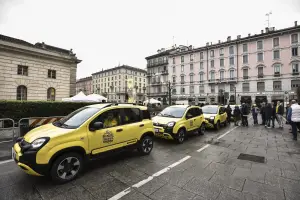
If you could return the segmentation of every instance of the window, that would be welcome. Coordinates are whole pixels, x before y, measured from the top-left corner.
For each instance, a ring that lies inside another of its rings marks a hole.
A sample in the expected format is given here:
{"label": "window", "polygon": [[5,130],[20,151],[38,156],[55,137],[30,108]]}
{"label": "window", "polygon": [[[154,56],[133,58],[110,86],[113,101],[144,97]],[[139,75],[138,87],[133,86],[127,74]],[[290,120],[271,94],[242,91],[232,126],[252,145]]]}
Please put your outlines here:
{"label": "window", "polygon": [[174,65],[173,67],[173,73],[177,72],[176,71],[176,69]]}
{"label": "window", "polygon": [[176,89],[172,89],[172,94],[176,95],[174,94],[176,94]]}
{"label": "window", "polygon": [[184,56],[181,56],[181,61],[183,64],[184,60]]}
{"label": "window", "polygon": [[265,83],[263,82],[257,82],[257,91],[261,92],[265,91]]}
{"label": "window", "polygon": [[292,50],[292,56],[298,56],[298,47],[293,47]]}
{"label": "window", "polygon": [[176,77],[174,75],[173,77],[173,83],[177,82],[176,81]]}
{"label": "window", "polygon": [[203,52],[200,52],[200,59],[202,60],[204,56],[203,57]]}
{"label": "window", "polygon": [[220,48],[219,53],[220,56],[223,56],[224,54],[224,49],[222,48]]}
{"label": "window", "polygon": [[181,89],[181,94],[185,94],[185,88],[183,86]]}
{"label": "window", "polygon": [[248,69],[243,69],[243,75],[244,79],[248,79]]}
{"label": "window", "polygon": [[274,67],[274,72],[275,74],[279,74],[280,72],[281,65],[279,64],[275,64]]}
{"label": "window", "polygon": [[205,86],[201,85],[199,87],[199,93],[202,94],[204,93],[204,87]]}
{"label": "window", "polygon": [[211,72],[211,80],[215,80],[215,72]]}
{"label": "window", "polygon": [[296,90],[299,86],[300,88],[300,80],[292,80],[291,82],[291,86],[292,90]]}
{"label": "window", "polygon": [[204,69],[203,62],[200,62],[200,69]]}
{"label": "window", "polygon": [[190,75],[190,83],[193,83],[193,75]]}
{"label": "window", "polygon": [[243,64],[247,64],[248,62],[248,55],[243,55]]}
{"label": "window", "polygon": [[257,50],[262,50],[263,48],[263,42],[262,41],[258,41],[257,44]]}
{"label": "window", "polygon": [[[121,122],[120,109],[113,109],[115,110],[110,110],[105,112],[97,117],[91,124],[94,122],[102,122],[103,124],[103,128],[109,128],[119,126],[121,125]],[[89,118],[92,116],[90,113]],[[88,108],[90,107],[86,107],[84,108]],[[77,118],[79,118],[78,116]]]}
{"label": "window", "polygon": [[229,59],[230,65],[234,65],[234,57],[230,57]]}
{"label": "window", "polygon": [[220,67],[224,67],[224,59],[222,57],[220,60]]}
{"label": "window", "polygon": [[215,86],[213,84],[211,87],[211,93],[215,93]]}
{"label": "window", "polygon": [[263,60],[263,53],[257,53],[257,60],[258,62],[262,62]]}
{"label": "window", "polygon": [[56,70],[52,70],[48,69],[48,78],[56,79]]}
{"label": "window", "polygon": [[190,64],[190,70],[193,70],[193,64]]}
{"label": "window", "polygon": [[184,72],[184,65],[181,65],[181,72]]}
{"label": "window", "polygon": [[220,71],[220,80],[224,80],[224,71]]}
{"label": "window", "polygon": [[261,76],[263,76],[263,67],[258,67],[258,74],[259,78]]}
{"label": "window", "polygon": [[230,78],[234,78],[234,70],[230,70]]}
{"label": "window", "polygon": [[141,117],[140,113],[141,113],[139,109],[135,108],[124,108],[124,118],[122,119],[123,123],[123,124],[127,124],[139,122],[141,121]]}
{"label": "window", "polygon": [[17,100],[27,100],[27,87],[23,85],[21,85],[17,87]]}
{"label": "window", "polygon": [[242,86],[242,91],[245,92],[249,92],[250,90],[249,83],[243,83]]}
{"label": "window", "polygon": [[28,76],[28,66],[26,66],[18,65],[17,74],[20,75]]}
{"label": "window", "polygon": [[279,50],[275,50],[274,52],[273,50],[273,58],[276,59],[280,59],[280,51]]}
{"label": "window", "polygon": [[278,38],[273,38],[273,47],[278,47],[279,45],[279,38],[277,37]]}
{"label": "window", "polygon": [[210,57],[214,57],[214,50],[211,50],[210,53]]}
{"label": "window", "polygon": [[214,60],[211,60],[210,65],[211,63],[211,68],[214,68]]}
{"label": "window", "polygon": [[190,61],[193,61],[193,54],[190,54]]}
{"label": "window", "polygon": [[234,92],[235,90],[235,86],[232,84],[230,84],[230,92]]}
{"label": "window", "polygon": [[293,63],[292,66],[293,73],[299,73],[299,63]]}
{"label": "window", "polygon": [[234,54],[234,48],[235,47],[231,46],[229,48],[229,54],[232,55]]}
{"label": "window", "polygon": [[192,86],[194,85],[190,86],[190,93],[193,94],[194,92],[194,86]]}
{"label": "window", "polygon": [[291,38],[292,43],[298,43],[298,34],[296,33],[297,34],[293,34],[292,33]]}
{"label": "window", "polygon": [[55,101],[55,89],[51,87],[49,89],[48,87],[47,94],[47,100],[50,101]]}
{"label": "window", "polygon": [[173,59],[173,64],[175,64],[175,56]]}
{"label": "window", "polygon": [[278,90],[276,91],[281,90],[282,90],[281,86],[281,84],[282,86],[281,81],[273,81],[273,90]]}
{"label": "window", "polygon": [[184,76],[181,76],[181,83],[184,83]]}
{"label": "window", "polygon": [[200,76],[200,82],[204,81],[203,80],[203,73],[201,73]]}
{"label": "window", "polygon": [[247,44],[243,44],[243,53],[247,53],[248,51],[248,45]]}

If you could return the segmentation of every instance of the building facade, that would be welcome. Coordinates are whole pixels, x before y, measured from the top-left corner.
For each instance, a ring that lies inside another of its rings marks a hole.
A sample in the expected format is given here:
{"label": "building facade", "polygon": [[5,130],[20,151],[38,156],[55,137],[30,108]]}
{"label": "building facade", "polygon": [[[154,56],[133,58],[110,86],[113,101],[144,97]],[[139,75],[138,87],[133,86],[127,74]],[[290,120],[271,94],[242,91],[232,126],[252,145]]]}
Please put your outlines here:
{"label": "building facade", "polygon": [[[194,48],[191,46],[180,46],[170,53],[169,52],[167,69],[168,75],[167,81],[171,81],[172,96],[172,100],[188,100],[195,103],[199,102],[218,103],[239,103],[243,102],[254,103],[269,102],[278,100],[283,101],[287,101],[297,98],[296,90],[300,85],[300,78],[299,74],[300,66],[300,26],[295,22],[293,27],[277,30],[274,27],[261,30],[261,34],[249,35],[243,38],[239,35],[234,40],[229,36],[225,42],[220,41],[216,44],[208,43],[204,47]],[[150,81],[156,76],[162,77],[162,75],[152,74],[152,68],[148,67],[150,94],[156,86]],[[153,60],[154,55],[150,60],[146,58],[149,65]]]}
{"label": "building facade", "polygon": [[32,44],[28,42],[14,38],[2,35],[0,35],[0,69],[2,73],[0,75],[0,100],[58,100],[75,95],[76,91],[76,76],[77,64],[81,62],[71,50],[67,50],[41,43]]}
{"label": "building facade", "polygon": [[145,100],[146,94],[146,70],[125,65],[116,67],[100,71],[92,74],[92,87],[93,93],[99,94],[106,97],[111,102],[127,102],[129,97],[129,93],[136,93],[136,101],[140,102]]}
{"label": "building facade", "polygon": [[92,93],[92,76],[87,77],[83,78],[82,78],[76,81],[76,94],[77,94],[82,91],[85,95],[93,94]]}

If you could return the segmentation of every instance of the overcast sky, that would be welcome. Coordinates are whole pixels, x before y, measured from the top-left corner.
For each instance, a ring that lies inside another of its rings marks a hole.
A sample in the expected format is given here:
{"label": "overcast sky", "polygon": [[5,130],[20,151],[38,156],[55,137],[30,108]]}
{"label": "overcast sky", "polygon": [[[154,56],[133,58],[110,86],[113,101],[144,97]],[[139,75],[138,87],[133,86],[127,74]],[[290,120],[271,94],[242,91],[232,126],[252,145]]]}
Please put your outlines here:
{"label": "overcast sky", "polygon": [[172,47],[174,35],[175,44],[192,45],[196,47],[203,46],[207,42],[225,41],[228,35],[234,39],[238,35],[245,36],[249,33],[253,34],[258,33],[267,26],[265,14],[272,10],[270,25],[278,29],[293,26],[296,19],[300,24],[300,0],[212,0],[208,1],[198,0],[113,0],[106,1],[95,0],[0,0],[0,34],[18,38],[33,43],[40,42],[67,49],[73,49],[79,59],[84,60],[78,66],[77,77],[81,78],[103,69],[111,68],[120,64],[125,64],[146,69],[145,57],[156,53],[157,49]]}

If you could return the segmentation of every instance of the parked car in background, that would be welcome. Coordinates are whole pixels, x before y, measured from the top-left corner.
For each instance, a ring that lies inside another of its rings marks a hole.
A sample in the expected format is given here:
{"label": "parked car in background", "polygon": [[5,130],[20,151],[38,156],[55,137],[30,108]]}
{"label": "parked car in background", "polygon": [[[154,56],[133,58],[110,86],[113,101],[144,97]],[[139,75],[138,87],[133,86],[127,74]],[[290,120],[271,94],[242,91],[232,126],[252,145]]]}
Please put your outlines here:
{"label": "parked car in background", "polygon": [[224,106],[212,105],[207,105],[202,107],[202,112],[203,110],[204,117],[208,122],[206,127],[209,128],[214,128],[217,130],[219,130],[221,126],[222,125],[226,126],[227,124],[227,115],[226,110]]}

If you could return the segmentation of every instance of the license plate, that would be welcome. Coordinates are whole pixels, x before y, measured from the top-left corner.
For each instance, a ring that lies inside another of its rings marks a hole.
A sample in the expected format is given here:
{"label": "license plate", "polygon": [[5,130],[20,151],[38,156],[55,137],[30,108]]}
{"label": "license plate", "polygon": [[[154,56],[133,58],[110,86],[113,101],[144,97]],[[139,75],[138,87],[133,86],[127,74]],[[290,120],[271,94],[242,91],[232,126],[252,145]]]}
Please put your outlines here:
{"label": "license plate", "polygon": [[156,128],[155,131],[155,133],[159,133],[159,129]]}

